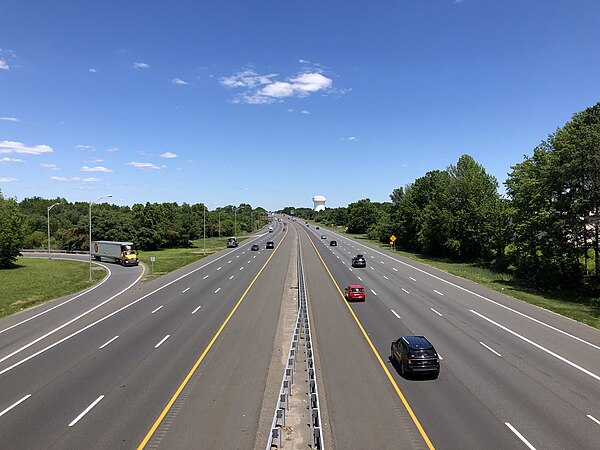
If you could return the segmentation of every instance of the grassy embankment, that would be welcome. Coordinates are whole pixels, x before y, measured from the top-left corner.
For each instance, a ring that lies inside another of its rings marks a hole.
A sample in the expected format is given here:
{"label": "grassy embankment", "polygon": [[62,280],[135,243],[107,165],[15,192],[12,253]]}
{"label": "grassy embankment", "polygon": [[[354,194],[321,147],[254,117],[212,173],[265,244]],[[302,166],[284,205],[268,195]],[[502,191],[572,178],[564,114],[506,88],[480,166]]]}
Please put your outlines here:
{"label": "grassy embankment", "polygon": [[[600,299],[570,292],[541,292],[519,283],[510,274],[494,272],[473,264],[451,262],[447,260],[426,257],[420,254],[395,250],[394,253],[399,255],[431,266],[457,276],[470,280],[494,290],[511,296],[526,302],[549,310],[596,328],[600,329]],[[377,241],[370,240],[363,234],[348,234],[348,236],[367,242],[390,251],[390,246]]]}
{"label": "grassy embankment", "polygon": [[5,316],[41,303],[47,300],[60,297],[84,290],[104,278],[106,274],[105,270],[92,270],[93,283],[89,283],[89,267],[87,262],[69,261],[54,259],[50,260],[42,258],[28,258],[20,257],[15,268],[0,270],[0,317]]}
{"label": "grassy embankment", "polygon": [[[60,297],[90,288],[88,263],[54,259],[50,260],[41,258],[19,258],[16,267],[0,271],[0,317],[25,309],[51,299]],[[214,245],[210,239],[206,239],[206,251],[204,255],[203,239],[195,240],[192,248],[179,248],[154,251],[139,251],[139,260],[148,266],[145,279],[151,279],[175,270],[209,255],[226,247],[227,238],[215,239]],[[107,273],[103,270],[93,270],[93,283],[100,281]],[[155,257],[154,272],[150,274],[152,265],[150,259],[151,255]]]}
{"label": "grassy embankment", "polygon": [[[206,241],[206,254],[204,254],[203,239],[196,240],[192,242],[192,247],[188,248],[175,248],[152,251],[139,251],[138,256],[139,260],[147,266],[148,270],[144,279],[152,279],[180,268],[212,254],[227,247],[227,238],[215,239],[214,245],[209,238]],[[154,270],[152,274],[152,266],[151,257],[155,257]]]}

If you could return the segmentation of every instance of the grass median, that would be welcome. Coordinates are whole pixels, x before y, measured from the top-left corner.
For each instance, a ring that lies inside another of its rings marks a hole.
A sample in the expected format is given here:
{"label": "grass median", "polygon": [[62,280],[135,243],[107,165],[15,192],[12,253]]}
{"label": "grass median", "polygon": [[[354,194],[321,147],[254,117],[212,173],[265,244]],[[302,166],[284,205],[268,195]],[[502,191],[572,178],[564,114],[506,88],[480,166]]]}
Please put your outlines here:
{"label": "grass median", "polygon": [[558,291],[540,292],[519,282],[511,274],[503,273],[498,273],[474,264],[464,263],[459,263],[437,258],[429,258],[423,255],[415,253],[395,250],[391,250],[389,245],[368,239],[365,234],[346,234],[352,238],[361,240],[415,261],[423,263],[449,273],[475,282],[496,291],[506,294],[523,301],[546,309],[596,328],[600,329],[600,299],[582,293]]}
{"label": "grass median", "polygon": [[36,305],[48,300],[68,295],[85,289],[98,282],[106,276],[106,270],[92,270],[93,283],[89,283],[89,267],[87,262],[40,258],[32,258],[20,257],[13,268],[0,270],[0,317],[5,316]]}
{"label": "grass median", "polygon": [[[204,247],[203,239],[196,240],[192,242],[192,247],[186,248],[176,248],[164,249],[153,251],[138,251],[138,259],[147,266],[148,270],[144,279],[152,279],[178,269],[212,254],[227,247],[227,238],[215,238],[214,240],[206,239],[206,251]],[[153,256],[155,261],[150,261]]]}

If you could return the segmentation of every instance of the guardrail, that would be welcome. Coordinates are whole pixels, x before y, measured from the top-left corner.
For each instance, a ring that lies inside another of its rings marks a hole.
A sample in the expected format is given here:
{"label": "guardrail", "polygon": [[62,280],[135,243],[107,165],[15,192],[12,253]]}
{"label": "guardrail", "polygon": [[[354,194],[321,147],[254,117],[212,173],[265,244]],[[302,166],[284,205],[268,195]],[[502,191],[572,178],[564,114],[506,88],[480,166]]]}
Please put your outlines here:
{"label": "guardrail", "polygon": [[297,362],[302,350],[306,366],[305,372],[309,377],[303,380],[308,383],[308,397],[310,428],[310,444],[312,448],[320,450],[324,449],[321,422],[321,414],[319,404],[319,396],[317,386],[316,371],[307,304],[305,286],[300,248],[300,244],[298,240],[298,257],[297,262],[298,284],[298,311],[296,323],[284,372],[269,436],[266,448],[268,450],[283,448],[284,440],[282,435],[283,429],[286,425],[286,413],[289,409],[290,401],[294,388],[294,375],[297,371]]}

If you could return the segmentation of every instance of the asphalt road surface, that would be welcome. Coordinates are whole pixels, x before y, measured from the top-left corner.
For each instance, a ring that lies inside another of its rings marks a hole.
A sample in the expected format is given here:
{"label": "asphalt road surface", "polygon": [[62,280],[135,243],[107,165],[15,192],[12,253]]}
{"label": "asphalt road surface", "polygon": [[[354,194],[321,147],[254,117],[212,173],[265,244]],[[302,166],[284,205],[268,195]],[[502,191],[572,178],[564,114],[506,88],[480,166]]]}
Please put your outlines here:
{"label": "asphalt road surface", "polygon": [[[559,448],[596,449],[600,440],[600,331],[580,324],[449,275],[356,242],[338,234],[286,219],[288,227],[274,221],[275,231],[249,238],[240,247],[223,251],[151,282],[136,282],[143,270],[105,263],[112,275],[105,283],[80,296],[69,296],[0,320],[0,449],[189,448],[265,448],[264,413],[261,407],[273,389],[266,381],[273,378],[279,384],[282,376],[269,374],[279,324],[279,313],[296,237],[300,240],[317,362],[325,443],[327,448],[458,448]],[[439,379],[403,378],[389,359],[390,342],[403,334],[423,334],[432,341],[443,358]],[[339,289],[348,284],[363,284],[367,293],[367,302],[347,304]],[[368,260],[365,269],[350,268],[351,256],[362,252]],[[265,241],[274,240],[276,250],[265,250]],[[260,244],[260,251],[249,251],[252,243]],[[330,239],[337,239],[338,247],[329,247]]]}

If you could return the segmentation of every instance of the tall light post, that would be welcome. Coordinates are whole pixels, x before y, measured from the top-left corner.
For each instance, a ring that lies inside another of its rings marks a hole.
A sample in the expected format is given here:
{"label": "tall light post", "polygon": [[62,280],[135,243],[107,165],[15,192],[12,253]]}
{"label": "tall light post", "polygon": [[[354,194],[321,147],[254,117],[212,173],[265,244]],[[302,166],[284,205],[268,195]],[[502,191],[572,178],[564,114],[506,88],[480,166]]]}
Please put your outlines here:
{"label": "tall light post", "polygon": [[203,202],[203,253],[205,256],[206,252],[206,223],[205,219],[206,211],[206,206]]}
{"label": "tall light post", "polygon": [[50,216],[49,214],[51,209],[55,206],[59,205],[62,202],[58,202],[53,204],[47,208],[48,228],[48,258],[51,259],[50,248]]}
{"label": "tall light post", "polygon": [[233,206],[234,214],[234,237],[237,241],[237,207]]}
{"label": "tall light post", "polygon": [[109,195],[103,196],[94,201],[89,203],[89,280],[91,283],[92,279],[92,256],[91,258],[92,252],[92,232],[91,211],[92,205],[96,203],[100,200],[104,198],[112,197],[112,194],[107,194]]}

